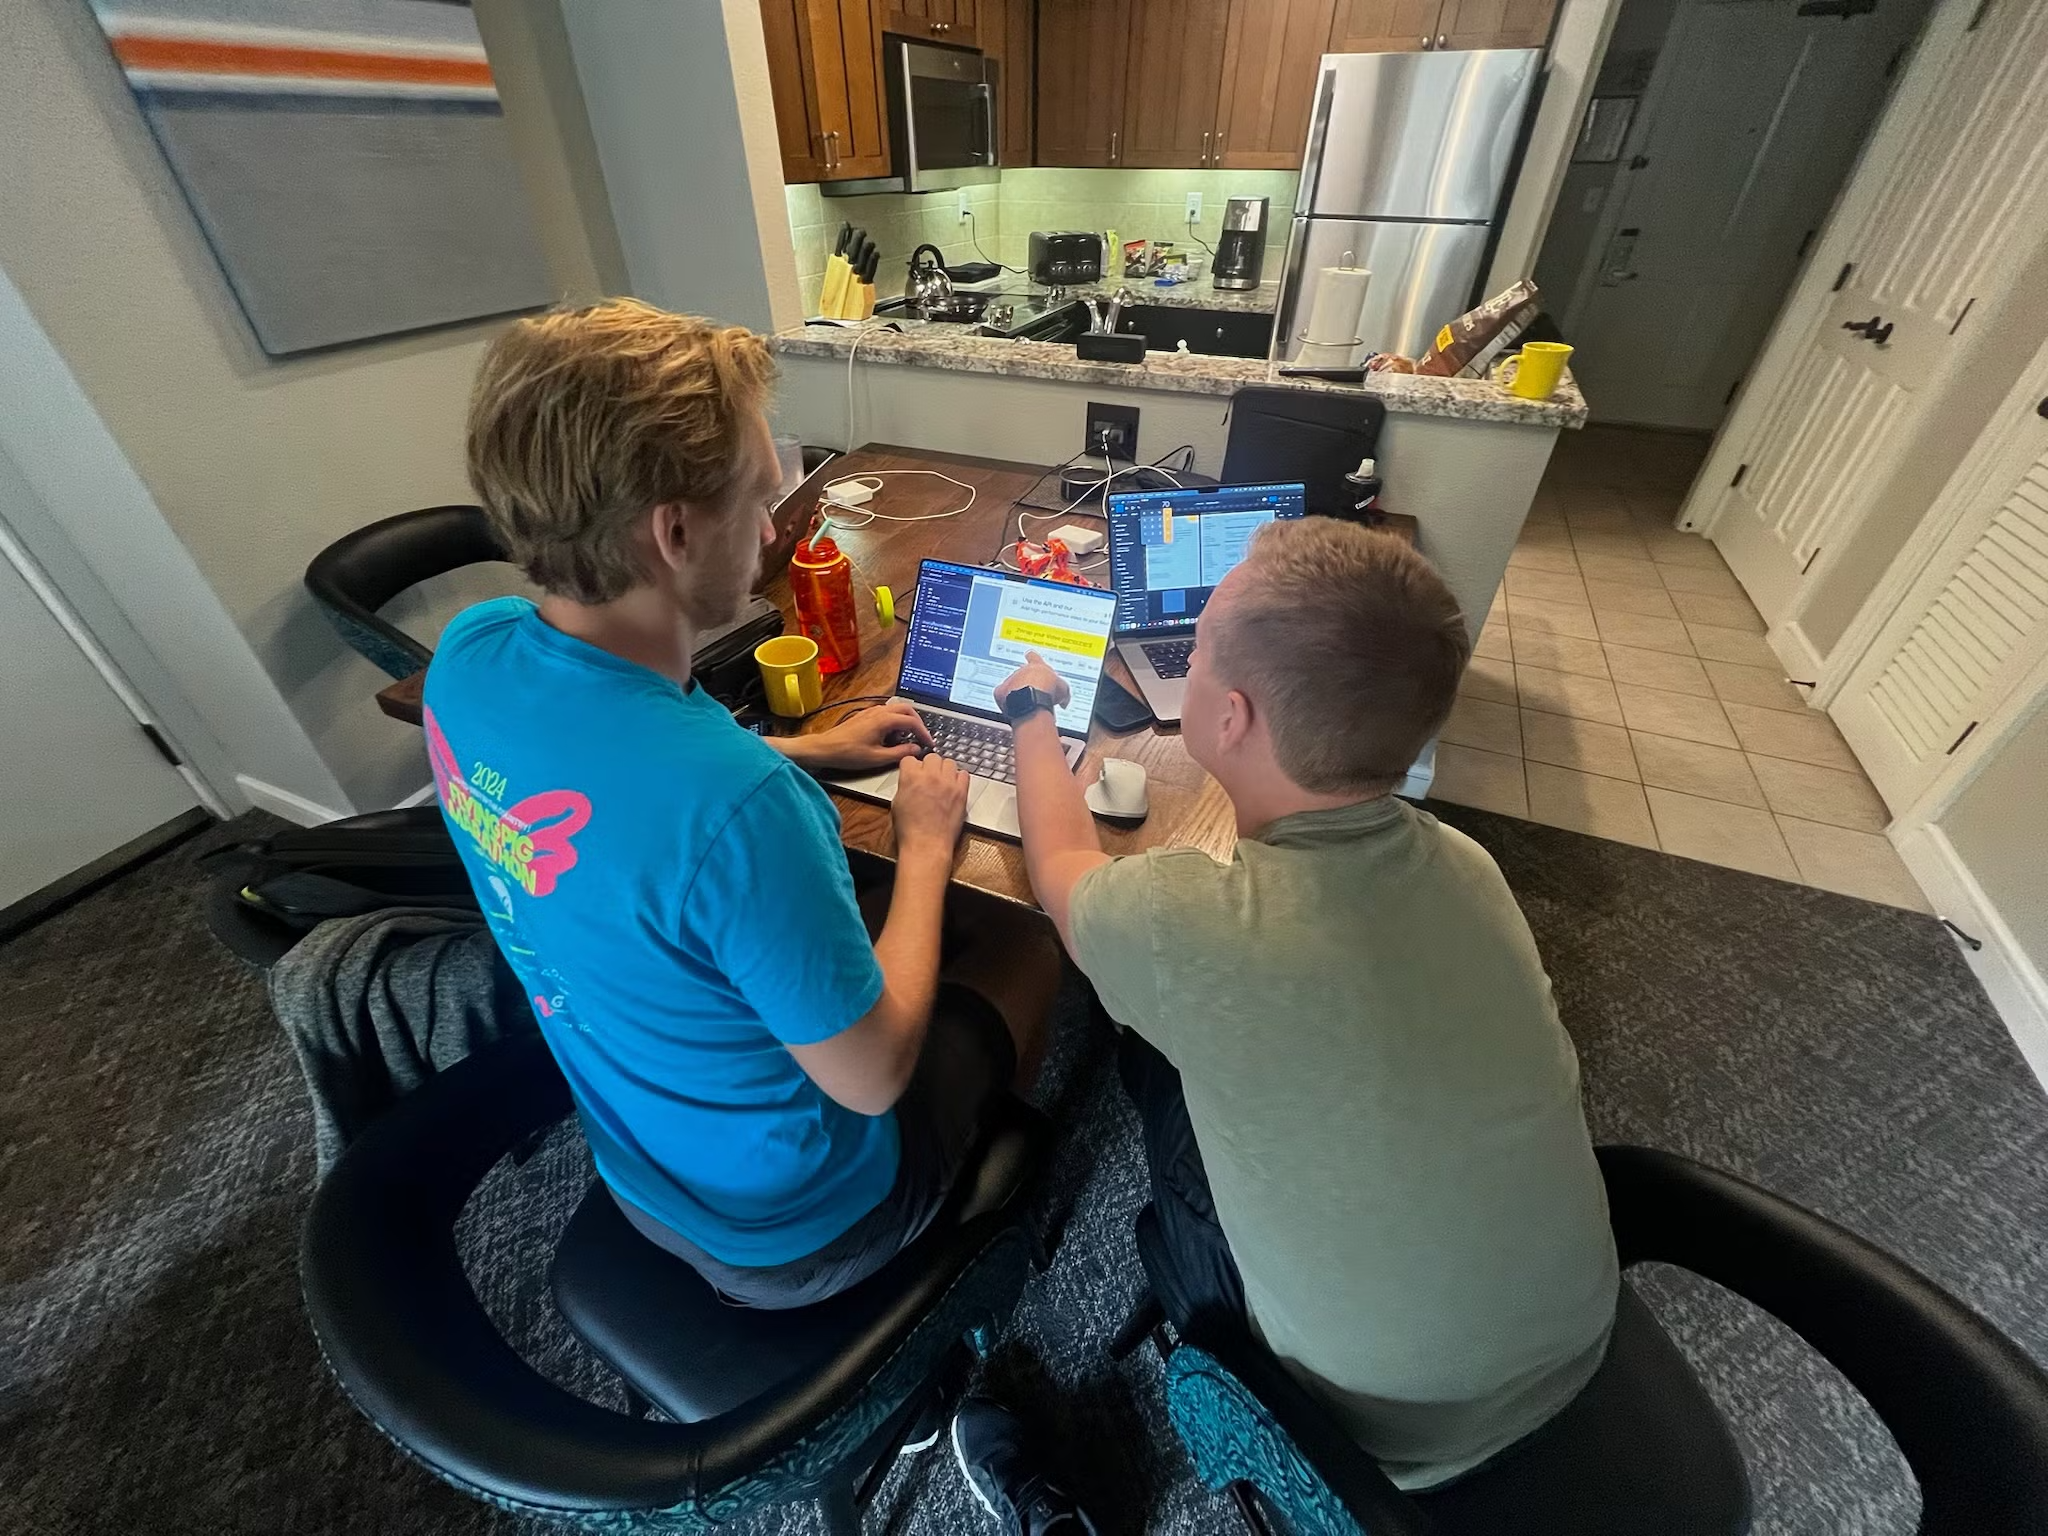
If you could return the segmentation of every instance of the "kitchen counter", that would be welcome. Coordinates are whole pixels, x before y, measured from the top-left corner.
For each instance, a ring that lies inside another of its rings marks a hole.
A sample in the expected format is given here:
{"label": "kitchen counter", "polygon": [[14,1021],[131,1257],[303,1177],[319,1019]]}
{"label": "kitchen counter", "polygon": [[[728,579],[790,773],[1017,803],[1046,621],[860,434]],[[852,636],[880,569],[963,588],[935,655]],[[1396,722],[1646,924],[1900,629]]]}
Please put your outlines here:
{"label": "kitchen counter", "polygon": [[[1524,400],[1487,381],[1390,374],[1371,375],[1363,386],[1269,376],[1270,365],[1262,360],[1154,351],[1140,364],[1097,363],[1078,359],[1072,344],[1041,343],[971,335],[969,326],[922,324],[898,331],[876,323],[857,328],[811,323],[777,334],[770,345],[781,356],[844,360],[857,349],[857,362],[1183,394],[1226,396],[1247,385],[1256,384],[1373,396],[1391,413],[1553,428],[1578,428],[1586,422],[1587,406],[1569,373],[1555,396],[1545,402]],[[1211,296],[1205,284],[1188,284],[1175,289],[1141,291],[1145,303],[1188,294]],[[1181,301],[1185,307],[1216,308],[1190,298]],[[1238,296],[1256,302],[1268,285],[1257,293]]]}

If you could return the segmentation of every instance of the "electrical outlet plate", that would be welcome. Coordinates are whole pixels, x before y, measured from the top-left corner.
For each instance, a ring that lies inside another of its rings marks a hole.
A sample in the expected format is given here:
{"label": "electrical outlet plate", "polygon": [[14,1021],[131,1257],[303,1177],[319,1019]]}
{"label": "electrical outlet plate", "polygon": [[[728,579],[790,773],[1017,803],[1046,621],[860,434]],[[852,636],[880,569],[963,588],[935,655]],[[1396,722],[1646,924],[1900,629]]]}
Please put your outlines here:
{"label": "electrical outlet plate", "polygon": [[1086,407],[1083,453],[1092,456],[1106,453],[1112,458],[1135,463],[1137,456],[1139,410],[1135,407],[1089,402]]}
{"label": "electrical outlet plate", "polygon": [[969,192],[965,187],[958,190],[958,208],[957,223],[967,223],[970,219],[972,212],[969,200]]}
{"label": "electrical outlet plate", "polygon": [[1198,223],[1202,217],[1203,195],[1200,191],[1191,191],[1186,194],[1185,221],[1190,224]]}

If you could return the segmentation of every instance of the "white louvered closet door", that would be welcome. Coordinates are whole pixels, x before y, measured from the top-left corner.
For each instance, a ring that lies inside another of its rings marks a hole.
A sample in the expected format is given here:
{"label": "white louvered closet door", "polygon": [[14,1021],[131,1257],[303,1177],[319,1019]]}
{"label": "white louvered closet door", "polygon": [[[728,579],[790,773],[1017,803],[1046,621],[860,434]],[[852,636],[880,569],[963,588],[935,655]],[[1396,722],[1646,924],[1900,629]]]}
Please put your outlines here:
{"label": "white louvered closet door", "polygon": [[1928,536],[1901,553],[1902,569],[1920,571],[1888,624],[1850,677],[1830,712],[1895,815],[1918,799],[2048,652],[2048,368],[2038,367],[2015,391],[1929,514]]}
{"label": "white louvered closet door", "polygon": [[1762,614],[1774,624],[1791,616],[1825,552],[1846,547],[1888,481],[1952,369],[1963,364],[1976,333],[1973,323],[2007,292],[2020,253],[2034,248],[2048,224],[2048,4],[2041,0],[1991,0],[1965,46],[1946,59],[1932,97],[1939,105],[1919,118],[1892,164],[1833,295],[1775,390],[1734,482],[1724,492],[1712,536]]}

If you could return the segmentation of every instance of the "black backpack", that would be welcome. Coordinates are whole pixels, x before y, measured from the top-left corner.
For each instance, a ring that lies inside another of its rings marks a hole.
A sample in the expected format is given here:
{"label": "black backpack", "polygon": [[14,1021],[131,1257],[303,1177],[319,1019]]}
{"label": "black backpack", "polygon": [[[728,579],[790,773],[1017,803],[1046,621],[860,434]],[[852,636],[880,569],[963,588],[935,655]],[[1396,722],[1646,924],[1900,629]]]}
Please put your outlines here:
{"label": "black backpack", "polygon": [[200,861],[212,874],[206,897],[209,926],[229,949],[250,964],[265,970],[320,921],[399,906],[479,913],[469,879],[436,805],[372,813],[309,828],[291,828],[266,838],[222,847]]}

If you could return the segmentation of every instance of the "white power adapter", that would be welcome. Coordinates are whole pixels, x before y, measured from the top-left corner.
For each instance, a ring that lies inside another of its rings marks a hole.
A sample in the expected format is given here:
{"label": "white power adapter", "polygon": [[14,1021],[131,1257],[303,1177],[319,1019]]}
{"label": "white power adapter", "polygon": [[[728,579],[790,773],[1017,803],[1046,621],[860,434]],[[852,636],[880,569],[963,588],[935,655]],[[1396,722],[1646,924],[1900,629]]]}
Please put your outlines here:
{"label": "white power adapter", "polygon": [[859,509],[869,502],[879,489],[878,485],[868,483],[859,477],[851,477],[828,483],[824,488],[826,501],[851,509]]}
{"label": "white power adapter", "polygon": [[1072,554],[1079,556],[1089,555],[1100,549],[1104,542],[1104,535],[1099,531],[1071,524],[1066,524],[1051,530],[1045,538],[1060,540]]}

